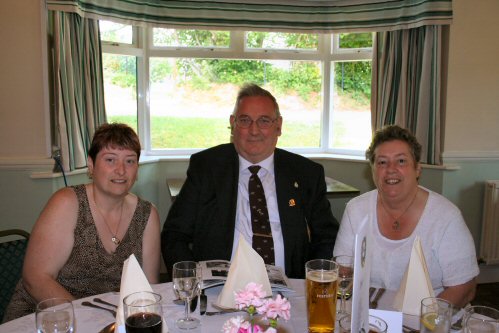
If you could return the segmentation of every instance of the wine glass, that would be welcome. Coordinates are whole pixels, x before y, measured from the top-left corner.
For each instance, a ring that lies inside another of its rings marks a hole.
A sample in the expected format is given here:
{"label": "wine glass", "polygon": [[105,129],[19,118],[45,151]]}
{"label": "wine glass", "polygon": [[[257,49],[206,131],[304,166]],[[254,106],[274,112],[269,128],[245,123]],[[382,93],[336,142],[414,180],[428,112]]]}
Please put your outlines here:
{"label": "wine glass", "polygon": [[340,314],[347,314],[346,308],[345,299],[347,295],[351,293],[353,285],[354,264],[354,260],[352,256],[346,255],[340,255],[333,258],[333,260],[337,263],[339,268],[338,271],[338,291],[340,294],[340,307],[337,313]]}
{"label": "wine glass", "polygon": [[63,298],[53,298],[45,300],[38,303],[36,307],[36,323],[37,333],[72,333],[74,330],[74,312],[72,303],[70,300]]}
{"label": "wine glass", "polygon": [[123,300],[123,307],[125,322],[125,328],[127,333],[162,333],[162,316],[161,295],[148,291],[142,291],[140,292],[136,292],[126,296]]}
{"label": "wine glass", "polygon": [[172,273],[173,281],[173,289],[178,298],[183,299],[185,304],[185,316],[176,320],[176,325],[181,329],[189,329],[196,328],[199,324],[199,320],[189,316],[189,305],[192,298],[199,295],[201,287],[201,270],[198,264],[192,261],[182,261],[174,264]]}

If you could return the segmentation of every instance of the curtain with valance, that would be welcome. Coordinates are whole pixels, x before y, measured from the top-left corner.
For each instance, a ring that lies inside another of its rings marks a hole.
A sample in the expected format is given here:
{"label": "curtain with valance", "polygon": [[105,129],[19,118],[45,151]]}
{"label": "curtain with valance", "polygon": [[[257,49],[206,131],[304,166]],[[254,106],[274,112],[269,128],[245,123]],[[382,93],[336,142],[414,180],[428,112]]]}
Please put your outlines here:
{"label": "curtain with valance", "polygon": [[405,29],[429,25],[449,24],[452,17],[452,0],[304,0],[224,0],[212,1],[190,0],[182,1],[160,0],[47,0],[48,9],[52,10],[78,13],[81,17],[103,19],[141,26],[171,27],[185,29],[263,29],[267,31],[316,32],[327,33],[353,31],[380,31]]}
{"label": "curtain with valance", "polygon": [[[387,124],[397,124],[410,128],[425,148],[424,163],[439,164],[443,129],[444,104],[441,100],[445,78],[441,68],[446,66],[446,54],[439,53],[444,42],[440,28],[452,23],[452,0],[224,0],[212,1],[190,0],[182,1],[158,0],[46,0],[48,10],[72,13],[86,19],[106,20],[133,25],[189,29],[258,30],[303,33],[331,33],[377,31],[373,56],[372,107],[373,131]],[[95,73],[96,77],[103,74]]]}

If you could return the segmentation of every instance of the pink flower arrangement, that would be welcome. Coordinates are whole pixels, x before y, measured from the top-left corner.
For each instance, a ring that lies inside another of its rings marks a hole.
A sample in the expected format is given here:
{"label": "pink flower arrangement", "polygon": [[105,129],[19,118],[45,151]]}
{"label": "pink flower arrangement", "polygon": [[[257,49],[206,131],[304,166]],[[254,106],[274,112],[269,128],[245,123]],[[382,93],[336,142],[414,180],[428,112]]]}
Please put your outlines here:
{"label": "pink flower arrangement", "polygon": [[[250,319],[246,320],[241,316],[233,317],[223,324],[222,333],[276,333],[278,318],[282,318],[285,320],[290,320],[290,310],[291,306],[288,300],[279,294],[276,299],[266,298],[266,293],[263,289],[262,285],[254,283],[248,283],[244,289],[235,293],[236,308],[246,311],[249,315]],[[265,331],[258,325],[254,324],[254,315],[261,314],[265,320],[269,320],[269,327]]]}

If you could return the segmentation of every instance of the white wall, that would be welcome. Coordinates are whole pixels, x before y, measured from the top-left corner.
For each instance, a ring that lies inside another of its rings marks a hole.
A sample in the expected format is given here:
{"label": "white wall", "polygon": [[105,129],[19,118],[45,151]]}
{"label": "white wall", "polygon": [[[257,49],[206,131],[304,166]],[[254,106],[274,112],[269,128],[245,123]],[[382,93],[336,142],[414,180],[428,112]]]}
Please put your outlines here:
{"label": "white wall", "polygon": [[38,159],[50,156],[50,137],[47,87],[46,83],[47,63],[45,35],[46,16],[43,10],[44,6],[44,0],[1,0],[0,5],[0,42],[2,46],[0,54],[0,161],[11,159]]}
{"label": "white wall", "polygon": [[445,148],[445,156],[499,157],[499,19],[499,0],[453,0],[453,22],[450,29],[449,62]]}

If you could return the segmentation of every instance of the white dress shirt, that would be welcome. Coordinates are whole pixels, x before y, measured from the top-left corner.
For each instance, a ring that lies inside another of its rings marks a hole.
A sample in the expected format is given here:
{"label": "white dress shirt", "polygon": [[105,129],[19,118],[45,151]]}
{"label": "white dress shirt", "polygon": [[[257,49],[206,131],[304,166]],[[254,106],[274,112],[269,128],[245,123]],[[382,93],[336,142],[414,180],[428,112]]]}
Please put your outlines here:
{"label": "white dress shirt", "polygon": [[248,184],[251,173],[248,169],[249,166],[258,165],[261,167],[258,174],[263,186],[266,198],[271,228],[274,246],[275,266],[281,267],[285,272],[283,235],[282,233],[278,208],[275,182],[274,165],[274,153],[270,156],[256,165],[239,156],[239,177],[236,216],[232,258],[237,248],[240,233],[244,237],[249,244],[252,244],[252,237],[253,235],[251,221],[251,214],[249,202],[248,188]]}

